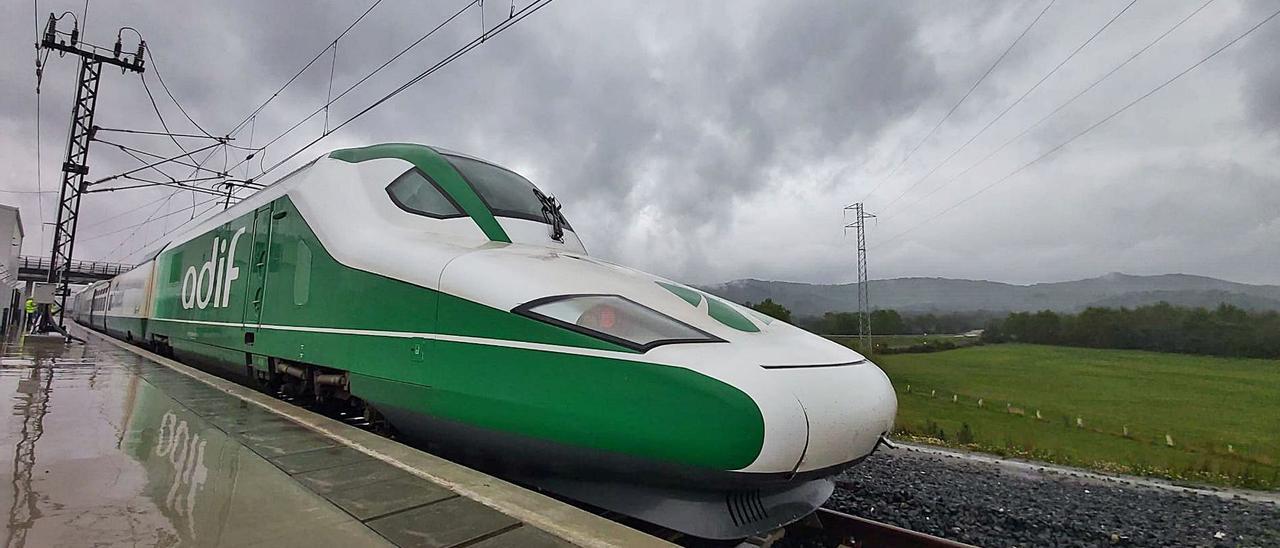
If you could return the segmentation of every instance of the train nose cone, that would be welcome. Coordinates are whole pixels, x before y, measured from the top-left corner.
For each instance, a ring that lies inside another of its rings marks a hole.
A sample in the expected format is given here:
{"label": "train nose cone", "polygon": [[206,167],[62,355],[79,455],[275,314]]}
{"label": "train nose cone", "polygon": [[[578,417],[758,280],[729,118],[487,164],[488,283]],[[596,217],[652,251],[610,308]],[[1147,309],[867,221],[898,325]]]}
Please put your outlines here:
{"label": "train nose cone", "polygon": [[896,395],[888,378],[879,367],[867,360],[857,364],[825,367],[798,368],[786,371],[786,382],[801,404],[809,427],[808,443],[797,468],[798,472],[816,470],[849,463],[865,456],[874,450],[881,436],[892,430],[897,407]]}

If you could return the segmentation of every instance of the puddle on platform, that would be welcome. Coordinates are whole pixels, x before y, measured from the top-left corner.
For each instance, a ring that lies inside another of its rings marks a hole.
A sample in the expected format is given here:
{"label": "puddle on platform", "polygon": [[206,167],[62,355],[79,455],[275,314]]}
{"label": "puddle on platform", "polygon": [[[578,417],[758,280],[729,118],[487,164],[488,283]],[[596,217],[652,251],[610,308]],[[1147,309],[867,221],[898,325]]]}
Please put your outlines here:
{"label": "puddle on platform", "polygon": [[[223,400],[209,397],[203,384],[109,344],[93,339],[87,344],[21,340],[0,342],[0,397],[7,401],[10,411],[0,428],[0,464],[0,507],[8,507],[4,546],[117,545],[171,546],[176,545],[315,544],[315,535],[339,530],[360,537],[352,518],[308,491],[283,472],[169,396],[179,397],[186,405],[233,405],[239,401],[220,393]],[[327,540],[357,540],[339,533]]]}

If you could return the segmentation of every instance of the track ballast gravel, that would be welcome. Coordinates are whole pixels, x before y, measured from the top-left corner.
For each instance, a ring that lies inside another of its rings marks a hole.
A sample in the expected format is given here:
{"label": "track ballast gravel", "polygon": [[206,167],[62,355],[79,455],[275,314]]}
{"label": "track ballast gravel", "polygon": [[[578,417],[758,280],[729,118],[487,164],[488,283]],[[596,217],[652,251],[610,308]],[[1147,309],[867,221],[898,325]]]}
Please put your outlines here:
{"label": "track ballast gravel", "polygon": [[1280,546],[1280,505],[1130,484],[1122,480],[1108,481],[1078,477],[1057,471],[1028,471],[985,462],[904,449],[882,448],[863,462],[837,477],[837,490],[825,506],[842,512],[980,546]]}

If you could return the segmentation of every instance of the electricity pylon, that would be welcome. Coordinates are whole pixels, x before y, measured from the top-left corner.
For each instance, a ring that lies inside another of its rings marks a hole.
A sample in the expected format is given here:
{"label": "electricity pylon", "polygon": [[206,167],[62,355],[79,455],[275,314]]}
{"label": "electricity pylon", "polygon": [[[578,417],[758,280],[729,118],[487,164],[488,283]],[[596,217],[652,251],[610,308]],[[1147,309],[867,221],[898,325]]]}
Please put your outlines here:
{"label": "electricity pylon", "polygon": [[846,231],[851,228],[855,229],[857,242],[857,257],[858,275],[857,290],[858,312],[858,329],[857,338],[859,347],[863,353],[870,355],[872,351],[870,311],[869,284],[867,269],[865,226],[865,221],[876,216],[865,212],[863,203],[858,202],[844,208],[846,212],[852,211],[854,217],[853,222],[848,222],[847,216],[845,227]]}

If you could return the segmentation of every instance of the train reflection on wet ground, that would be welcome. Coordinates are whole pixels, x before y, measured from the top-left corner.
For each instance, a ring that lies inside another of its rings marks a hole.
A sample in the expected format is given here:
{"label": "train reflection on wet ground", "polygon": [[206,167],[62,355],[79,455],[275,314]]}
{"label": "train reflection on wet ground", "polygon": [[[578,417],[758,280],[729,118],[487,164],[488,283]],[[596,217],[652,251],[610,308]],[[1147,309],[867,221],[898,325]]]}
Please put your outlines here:
{"label": "train reflection on wet ground", "polygon": [[[212,423],[217,420],[234,430],[250,431],[286,420],[236,400],[204,384],[101,341],[80,344],[30,337],[0,342],[0,394],[8,394],[12,416],[0,426],[4,450],[12,455],[12,465],[0,470],[0,504],[9,503],[5,546],[39,546],[92,544],[191,545],[380,545],[386,541],[359,521],[314,493],[248,446]],[[200,417],[192,407],[217,405],[219,414]]]}
{"label": "train reflection on wet ground", "polygon": [[671,546],[664,541],[570,505],[369,432],[353,416],[327,417],[126,344],[76,327],[72,330],[88,342],[65,343],[59,338],[27,337],[0,341],[0,395],[10,398],[12,412],[0,428],[0,454],[12,454],[11,466],[0,461],[0,505],[9,503],[4,546],[148,545],[153,546],[367,546],[500,548],[505,547],[558,548],[579,545]]}

